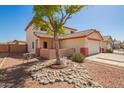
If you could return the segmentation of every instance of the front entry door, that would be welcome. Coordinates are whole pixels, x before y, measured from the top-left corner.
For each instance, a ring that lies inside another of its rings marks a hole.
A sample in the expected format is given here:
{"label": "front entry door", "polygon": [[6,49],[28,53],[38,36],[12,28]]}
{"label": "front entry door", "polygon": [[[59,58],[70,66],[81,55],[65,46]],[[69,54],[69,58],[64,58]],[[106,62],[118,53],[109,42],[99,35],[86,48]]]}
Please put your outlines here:
{"label": "front entry door", "polygon": [[48,46],[47,42],[43,42],[43,48],[48,48]]}

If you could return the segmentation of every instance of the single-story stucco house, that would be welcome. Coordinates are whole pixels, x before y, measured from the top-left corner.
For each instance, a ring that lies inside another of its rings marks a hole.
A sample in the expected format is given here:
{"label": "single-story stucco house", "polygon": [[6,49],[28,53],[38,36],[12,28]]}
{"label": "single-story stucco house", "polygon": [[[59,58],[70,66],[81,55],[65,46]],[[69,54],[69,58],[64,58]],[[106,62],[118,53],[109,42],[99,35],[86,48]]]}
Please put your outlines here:
{"label": "single-story stucco house", "polygon": [[114,40],[113,43],[113,48],[116,49],[120,49],[121,47],[121,41]]}
{"label": "single-story stucco house", "polygon": [[[67,27],[65,27],[65,35],[59,37],[60,49],[60,54],[62,55],[70,53],[71,55],[74,52],[79,52],[85,55],[86,56],[99,53],[101,52],[105,52],[103,51],[105,47],[104,45],[103,47],[103,38],[99,31],[97,31],[94,29],[90,29],[83,31],[76,32],[77,30],[73,28]],[[46,31],[42,31],[42,29],[37,30],[33,28],[36,26],[32,23],[29,23],[25,30],[26,32],[26,39],[28,46],[28,51],[34,53],[38,54],[43,57],[48,59],[55,58],[55,48],[53,36],[49,35]]]}
{"label": "single-story stucco house", "polygon": [[113,40],[111,36],[103,36],[103,40],[102,45],[103,43],[104,53],[106,49],[109,48],[113,48]]}
{"label": "single-story stucco house", "polygon": [[15,40],[7,42],[7,44],[17,44],[22,45],[26,45],[26,42],[24,41],[18,40]]}

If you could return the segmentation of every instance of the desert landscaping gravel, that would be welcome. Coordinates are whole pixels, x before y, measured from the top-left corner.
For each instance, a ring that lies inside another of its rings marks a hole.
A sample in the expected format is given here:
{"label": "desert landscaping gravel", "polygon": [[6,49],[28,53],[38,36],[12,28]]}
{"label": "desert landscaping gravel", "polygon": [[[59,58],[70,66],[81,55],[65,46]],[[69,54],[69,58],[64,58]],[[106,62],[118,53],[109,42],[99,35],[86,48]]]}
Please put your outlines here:
{"label": "desert landscaping gravel", "polygon": [[87,62],[83,64],[85,65],[87,69],[89,74],[93,80],[101,85],[106,88],[124,88],[124,68],[122,67],[114,66],[106,64],[95,62]]}
{"label": "desert landscaping gravel", "polygon": [[79,88],[95,88],[102,87],[102,86],[98,84],[91,80],[85,67],[83,64],[84,63],[79,63],[73,62],[70,60],[63,58],[62,57],[61,61],[67,61],[69,64],[68,68],[58,69],[53,69],[48,67],[51,65],[52,62],[52,64],[56,61],[49,60],[51,61],[45,61],[44,63],[40,63],[34,66],[33,70],[32,71],[32,75],[33,79],[39,82],[40,83],[45,85],[50,83],[61,82],[66,82],[70,84],[74,84],[74,87]]}
{"label": "desert landscaping gravel", "polygon": [[[13,54],[15,55],[10,55],[6,60],[2,67],[2,70],[0,71],[0,75],[2,75],[2,77],[0,77],[0,87],[15,87],[21,88],[25,87],[34,88],[73,88],[75,87],[74,84],[70,84],[66,82],[60,82],[50,83],[45,85],[41,84],[35,80],[32,79],[31,74],[32,68],[41,62],[34,62],[24,63],[22,56],[23,55]],[[110,65],[105,64],[96,62],[85,62],[83,64],[87,70],[89,75],[92,79],[92,80],[101,85],[104,87],[110,88],[113,87],[120,87],[118,88],[124,87],[124,68]],[[43,62],[43,60],[40,61]]]}
{"label": "desert landscaping gravel", "polygon": [[23,87],[28,88],[71,88],[75,86],[73,84],[69,84],[66,82],[57,82],[53,84],[48,84],[46,85],[40,84],[37,82],[33,80],[32,79],[30,76],[30,71],[32,70],[32,66],[36,65],[39,62],[32,62],[24,63],[24,61],[21,54],[12,54],[8,57],[7,58],[3,65],[1,70],[0,71],[0,87],[3,88],[25,88]]}

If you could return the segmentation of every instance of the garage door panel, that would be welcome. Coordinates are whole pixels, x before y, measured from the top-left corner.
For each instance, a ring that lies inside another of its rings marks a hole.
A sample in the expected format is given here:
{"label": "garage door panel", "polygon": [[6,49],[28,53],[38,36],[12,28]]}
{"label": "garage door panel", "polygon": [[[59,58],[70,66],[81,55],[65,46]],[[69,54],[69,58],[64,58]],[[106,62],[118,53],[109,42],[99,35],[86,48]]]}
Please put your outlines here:
{"label": "garage door panel", "polygon": [[99,53],[100,46],[99,41],[88,40],[88,45],[89,55],[95,54]]}

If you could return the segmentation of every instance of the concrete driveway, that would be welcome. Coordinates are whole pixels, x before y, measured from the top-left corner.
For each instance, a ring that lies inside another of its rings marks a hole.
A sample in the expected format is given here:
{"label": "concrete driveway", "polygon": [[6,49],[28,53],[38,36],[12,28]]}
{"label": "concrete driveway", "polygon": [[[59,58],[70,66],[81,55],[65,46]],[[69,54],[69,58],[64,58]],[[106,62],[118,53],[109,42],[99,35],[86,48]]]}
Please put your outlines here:
{"label": "concrete driveway", "polygon": [[96,55],[95,55],[87,57],[86,57],[85,61],[93,61],[98,62],[105,63],[118,66],[124,67],[124,55],[117,54],[107,53],[101,53]]}

